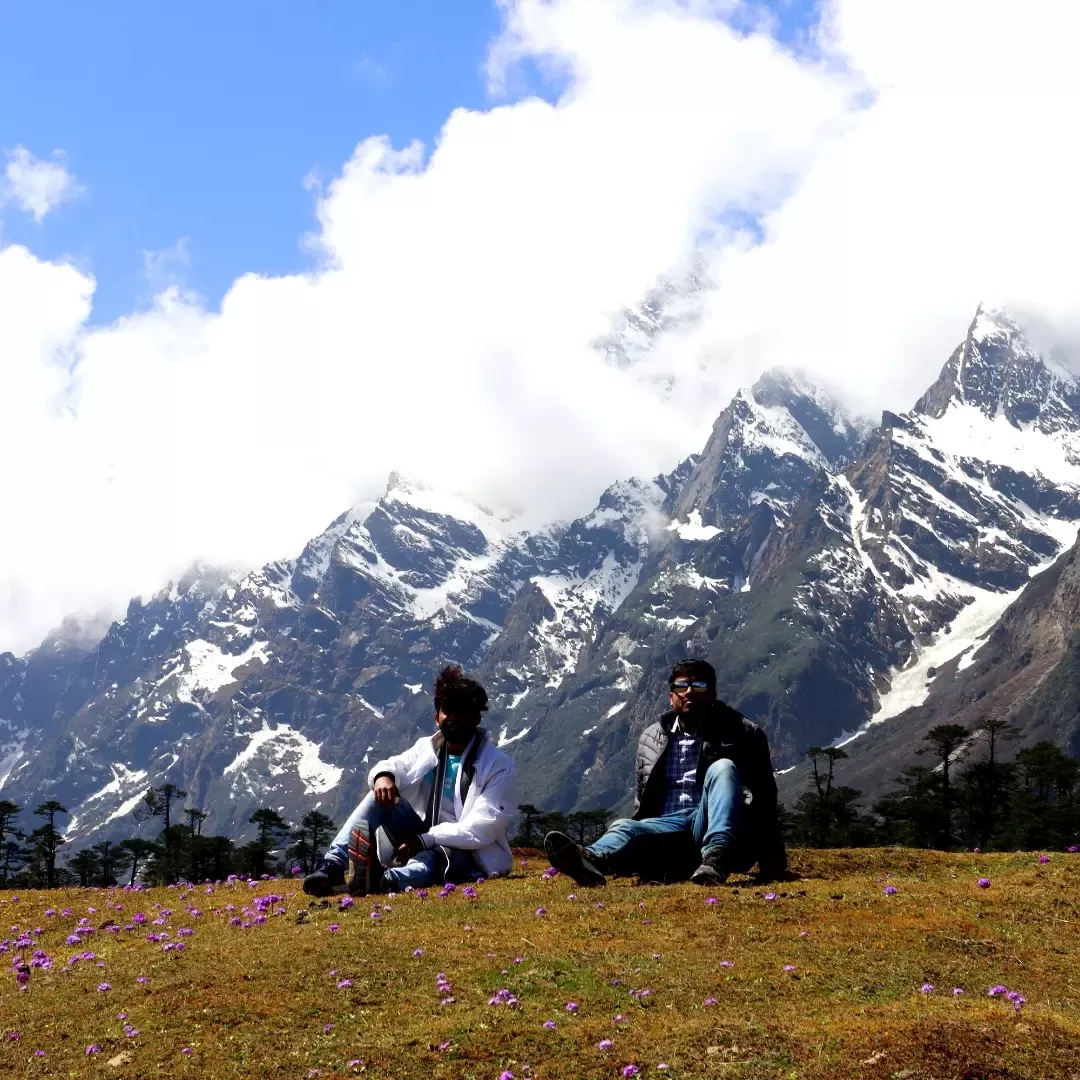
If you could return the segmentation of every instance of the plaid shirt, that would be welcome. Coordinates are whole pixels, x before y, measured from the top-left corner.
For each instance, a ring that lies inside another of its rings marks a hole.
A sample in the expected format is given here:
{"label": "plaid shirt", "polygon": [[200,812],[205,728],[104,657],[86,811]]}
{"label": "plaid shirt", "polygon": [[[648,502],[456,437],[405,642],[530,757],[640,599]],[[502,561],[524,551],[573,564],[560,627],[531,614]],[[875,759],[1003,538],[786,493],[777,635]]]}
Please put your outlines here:
{"label": "plaid shirt", "polygon": [[682,732],[677,718],[669,742],[666,757],[666,789],[662,814],[666,815],[695,809],[701,798],[701,790],[697,782],[697,771],[702,742],[700,733],[689,735]]}

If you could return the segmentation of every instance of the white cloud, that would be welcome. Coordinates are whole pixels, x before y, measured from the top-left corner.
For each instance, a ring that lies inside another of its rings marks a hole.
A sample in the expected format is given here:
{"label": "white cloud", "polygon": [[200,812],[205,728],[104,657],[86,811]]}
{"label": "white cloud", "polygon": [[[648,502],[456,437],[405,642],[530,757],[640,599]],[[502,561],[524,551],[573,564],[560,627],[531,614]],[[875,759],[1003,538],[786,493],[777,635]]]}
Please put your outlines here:
{"label": "white cloud", "polygon": [[[1077,324],[1071,258],[1078,246],[1077,165],[1069,137],[1079,90],[1065,47],[1076,19],[1073,4],[1026,4],[1020,29],[1005,5],[842,0],[832,8],[819,59],[795,58],[762,34],[735,34],[713,16],[720,4],[626,0],[520,0],[506,5],[506,31],[491,50],[491,83],[513,87],[522,60],[557,73],[567,87],[555,105],[534,98],[450,115],[433,149],[368,138],[321,192],[311,244],[323,259],[313,274],[239,278],[215,312],[170,284],[148,310],[94,330],[85,326],[93,281],[12,246],[0,252],[0,447],[5,463],[5,503],[17,520],[0,532],[0,646],[28,647],[69,609],[96,610],[151,588],[195,556],[250,564],[291,553],[353,499],[378,493],[393,467],[497,501],[522,504],[532,520],[584,511],[615,477],[656,472],[697,447],[734,388],[775,362],[806,365],[866,407],[906,407],[934,376],[983,295],[1036,311],[1048,339]],[[606,329],[611,312],[698,257],[716,284],[699,325],[628,370],[608,366],[587,344]],[[761,214],[766,236],[760,245],[722,223]],[[670,395],[657,393],[658,376],[676,376]]]}
{"label": "white cloud", "polygon": [[6,202],[13,203],[39,221],[56,206],[77,196],[82,191],[75,177],[66,168],[62,154],[54,153],[52,161],[37,159],[25,146],[18,146],[7,154],[8,161],[4,173],[4,181],[0,186],[0,207]]}

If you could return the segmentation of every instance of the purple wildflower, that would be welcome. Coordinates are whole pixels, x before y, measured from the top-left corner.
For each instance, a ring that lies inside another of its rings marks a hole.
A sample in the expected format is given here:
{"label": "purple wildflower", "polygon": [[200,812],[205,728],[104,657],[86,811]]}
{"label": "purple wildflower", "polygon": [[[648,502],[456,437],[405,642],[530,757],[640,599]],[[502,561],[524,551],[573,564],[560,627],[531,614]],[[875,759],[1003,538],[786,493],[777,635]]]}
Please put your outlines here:
{"label": "purple wildflower", "polygon": [[328,932],[335,932],[340,929],[340,925],[337,923],[331,923],[328,927]]}
{"label": "purple wildflower", "polygon": [[963,994],[964,992],[963,988],[959,987],[955,987],[951,990],[954,997],[957,997]]}
{"label": "purple wildflower", "polygon": [[548,1030],[554,1030],[558,1027],[555,1021],[550,1019],[543,1022],[542,1027]]}
{"label": "purple wildflower", "polygon": [[613,1040],[606,1038],[600,1041],[597,1045],[597,1048],[602,1051],[610,1050],[613,1046]]}
{"label": "purple wildflower", "polygon": [[926,994],[932,994],[935,988],[932,983],[927,982],[922,985],[921,989],[921,993]]}
{"label": "purple wildflower", "polygon": [[542,906],[537,908],[535,912],[536,916],[546,916],[548,910]]}
{"label": "purple wildflower", "polygon": [[566,1003],[565,1007],[565,1011],[571,1013],[576,1013],[579,1009],[579,1005],[575,1002],[570,1002]]}
{"label": "purple wildflower", "polygon": [[1001,984],[997,984],[989,989],[988,996],[994,997],[996,996],[1008,994],[1008,988]]}
{"label": "purple wildflower", "polygon": [[763,898],[767,901],[775,901],[778,897],[778,893],[770,891],[765,894]]}
{"label": "purple wildflower", "polygon": [[337,984],[337,989],[349,989],[352,985],[352,981],[347,978],[342,978]]}
{"label": "purple wildflower", "polygon": [[1038,860],[1040,864],[1050,863],[1051,859],[1049,855],[1040,855]]}
{"label": "purple wildflower", "polygon": [[990,888],[991,883],[991,879],[984,877],[977,880],[977,886],[982,889]]}
{"label": "purple wildflower", "polygon": [[885,895],[890,896],[897,894],[898,890],[896,886],[891,884],[886,886],[883,891]]}
{"label": "purple wildflower", "polygon": [[97,990],[100,992],[104,992],[111,991],[111,986],[108,982],[103,982],[98,985]]}
{"label": "purple wildflower", "polygon": [[622,1068],[622,1076],[625,1078],[633,1077],[638,1075],[640,1071],[639,1067],[635,1064],[628,1064]]}
{"label": "purple wildflower", "polygon": [[339,910],[346,910],[354,905],[354,899],[350,896],[343,896],[339,901]]}
{"label": "purple wildflower", "polygon": [[795,972],[795,965],[791,964],[783,965],[783,970],[786,972]]}
{"label": "purple wildflower", "polygon": [[96,1054],[100,1052],[102,1048],[99,1044],[93,1043],[86,1046],[84,1053],[88,1056]]}
{"label": "purple wildflower", "polygon": [[333,1030],[333,1023],[326,1023],[323,1029],[325,1034],[330,1034]]}
{"label": "purple wildflower", "polygon": [[706,906],[713,906],[718,904],[718,898],[714,897],[709,897],[705,899]]}
{"label": "purple wildflower", "polygon": [[713,996],[709,996],[704,1000],[703,1005],[709,1007],[714,1006],[718,1004],[718,999]]}
{"label": "purple wildflower", "polygon": [[419,957],[424,954],[424,950],[422,948],[414,949],[413,954],[414,957]]}

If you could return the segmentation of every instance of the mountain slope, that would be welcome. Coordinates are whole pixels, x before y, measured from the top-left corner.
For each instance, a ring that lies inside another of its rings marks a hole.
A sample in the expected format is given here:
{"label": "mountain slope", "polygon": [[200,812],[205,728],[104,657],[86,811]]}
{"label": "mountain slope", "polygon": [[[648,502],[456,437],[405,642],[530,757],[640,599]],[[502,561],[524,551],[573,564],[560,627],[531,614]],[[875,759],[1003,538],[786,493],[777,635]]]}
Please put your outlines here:
{"label": "mountain slope", "polygon": [[[433,673],[451,659],[480,674],[492,695],[488,727],[519,763],[523,797],[547,807],[628,806],[636,734],[665,707],[667,672],[683,656],[706,656],[717,668],[721,694],[768,730],[778,768],[795,766],[808,745],[844,741],[875,762],[871,780],[898,771],[925,706],[936,717],[967,708],[963,694],[1003,695],[1001,708],[1026,709],[1027,726],[1073,739],[1068,703],[1079,665],[1063,627],[1017,682],[997,663],[983,671],[974,648],[998,622],[1007,630],[1020,607],[1036,611],[1056,558],[1075,541],[1080,520],[1080,388],[1073,377],[1043,362],[1007,313],[980,307],[964,339],[911,412],[887,413],[873,430],[801,376],[775,369],[735,396],[718,418],[706,446],[665,476],[614,483],[582,518],[524,532],[512,516],[394,474],[380,500],[351,507],[293,558],[270,564],[242,577],[202,566],[146,603],[137,600],[93,647],[71,626],[25,657],[0,656],[0,791],[26,805],[57,797],[74,812],[70,832],[78,843],[132,832],[131,810],[147,786],[171,780],[212,813],[206,827],[240,836],[254,807],[271,804],[293,818],[315,804],[339,820],[359,799],[369,762],[430,729]],[[1037,670],[1045,674],[1039,690],[1008,696]],[[803,782],[797,769],[780,777],[785,791]],[[1024,655],[1020,639],[1001,655]]]}

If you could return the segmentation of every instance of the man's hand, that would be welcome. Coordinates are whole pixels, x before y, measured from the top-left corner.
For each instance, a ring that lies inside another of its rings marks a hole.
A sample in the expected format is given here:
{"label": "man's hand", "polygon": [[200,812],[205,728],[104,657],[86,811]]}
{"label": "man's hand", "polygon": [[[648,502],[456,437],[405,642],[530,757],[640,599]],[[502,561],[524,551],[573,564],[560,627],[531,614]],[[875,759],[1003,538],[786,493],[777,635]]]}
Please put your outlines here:
{"label": "man's hand", "polygon": [[392,807],[399,797],[399,792],[394,778],[386,773],[376,778],[373,787],[373,791],[377,805],[387,807]]}
{"label": "man's hand", "polygon": [[395,852],[395,861],[399,862],[403,864],[407,862],[423,850],[423,845],[418,835],[412,835],[399,845]]}

